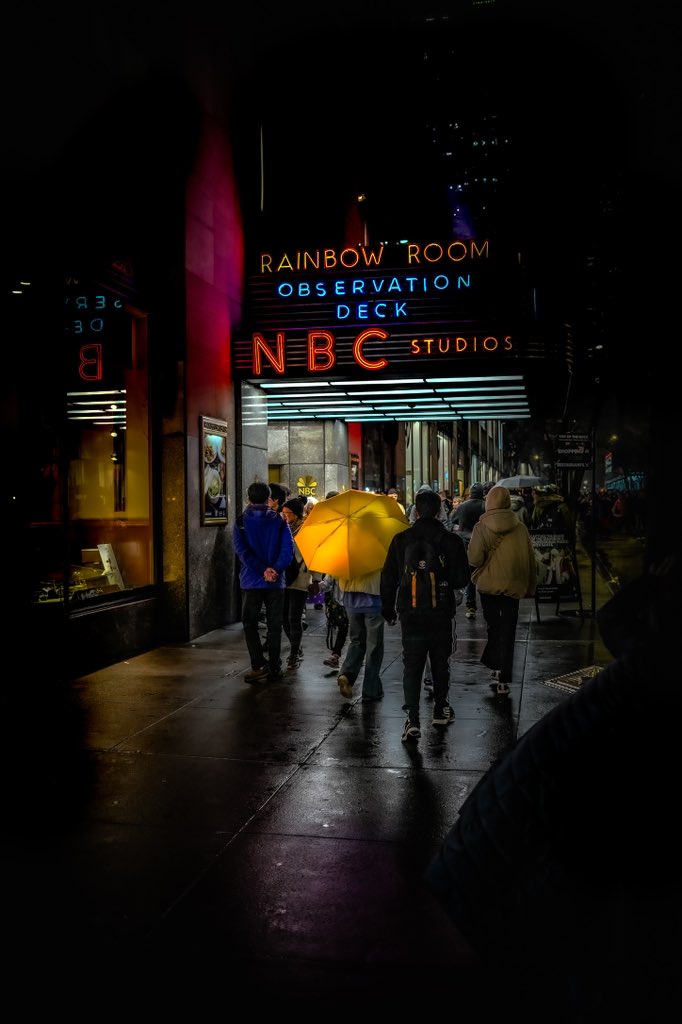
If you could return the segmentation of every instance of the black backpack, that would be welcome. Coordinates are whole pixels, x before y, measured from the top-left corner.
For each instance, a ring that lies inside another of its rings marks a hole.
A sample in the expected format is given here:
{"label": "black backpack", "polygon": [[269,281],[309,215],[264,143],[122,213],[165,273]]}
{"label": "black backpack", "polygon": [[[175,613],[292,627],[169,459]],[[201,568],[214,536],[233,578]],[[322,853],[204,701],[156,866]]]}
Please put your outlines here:
{"label": "black backpack", "polygon": [[430,610],[436,608],[450,609],[452,601],[450,584],[445,572],[445,554],[440,550],[441,544],[437,545],[426,539],[413,539],[406,547],[404,565],[398,593],[397,608],[407,610]]}

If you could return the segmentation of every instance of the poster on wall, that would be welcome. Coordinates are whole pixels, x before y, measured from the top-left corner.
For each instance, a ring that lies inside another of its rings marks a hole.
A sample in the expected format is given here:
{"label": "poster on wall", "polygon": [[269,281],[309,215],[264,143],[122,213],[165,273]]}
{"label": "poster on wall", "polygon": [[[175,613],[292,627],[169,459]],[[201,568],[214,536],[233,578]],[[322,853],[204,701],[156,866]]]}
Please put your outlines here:
{"label": "poster on wall", "polygon": [[530,535],[536,558],[537,572],[536,602],[543,603],[579,602],[581,598],[575,555],[568,533],[560,531],[530,530]]}
{"label": "poster on wall", "polygon": [[227,422],[201,416],[200,438],[201,442],[201,455],[200,478],[203,482],[202,507],[202,525],[217,525],[227,523],[226,477]]}

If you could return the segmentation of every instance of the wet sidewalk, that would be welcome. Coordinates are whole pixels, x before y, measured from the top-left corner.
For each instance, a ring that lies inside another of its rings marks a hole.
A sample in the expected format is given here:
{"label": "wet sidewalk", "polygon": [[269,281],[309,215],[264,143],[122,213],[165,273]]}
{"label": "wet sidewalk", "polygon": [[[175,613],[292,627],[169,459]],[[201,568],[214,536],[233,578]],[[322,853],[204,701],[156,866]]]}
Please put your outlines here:
{"label": "wet sidewalk", "polygon": [[[240,623],[218,629],[188,644],[162,647],[80,678],[74,684],[76,718],[46,727],[42,750],[25,740],[21,749],[45,773],[28,781],[16,822],[6,821],[6,878],[10,880],[9,918],[15,955],[61,950],[67,928],[70,954],[178,957],[199,954],[224,963],[221,983],[255,986],[263,999],[312,1003],[323,997],[397,996],[407,972],[422,987],[444,971],[464,987],[478,977],[475,958],[422,884],[422,875],[466,797],[494,761],[566,694],[546,681],[610,662],[592,615],[559,614],[545,604],[538,622],[534,601],[522,601],[511,699],[496,698],[490,687],[490,673],[478,662],[486,639],[482,615],[470,622],[457,612],[458,650],[453,662],[450,697],[457,719],[448,727],[432,727],[430,698],[422,698],[422,737],[418,743],[402,744],[400,628],[385,627],[384,700],[363,704],[358,683],[351,701],[340,697],[335,672],[322,664],[327,652],[324,613],[308,609],[302,666],[278,684],[247,685],[242,677],[249,666]],[[600,605],[610,594],[601,578],[597,587]],[[581,555],[580,578],[590,569]]]}

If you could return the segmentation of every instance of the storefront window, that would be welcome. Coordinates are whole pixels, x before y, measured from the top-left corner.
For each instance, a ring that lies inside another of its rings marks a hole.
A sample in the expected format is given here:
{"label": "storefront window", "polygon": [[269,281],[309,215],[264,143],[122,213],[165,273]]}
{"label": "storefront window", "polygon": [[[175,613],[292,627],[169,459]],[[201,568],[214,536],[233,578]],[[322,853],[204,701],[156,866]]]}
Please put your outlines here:
{"label": "storefront window", "polygon": [[151,584],[153,579],[150,485],[150,446],[146,320],[124,313],[117,327],[116,359],[106,367],[106,349],[102,355],[102,374],[96,385],[70,390],[67,395],[69,452],[68,514],[69,524],[69,603],[78,604]]}
{"label": "storefront window", "polygon": [[45,486],[41,507],[31,524],[34,543],[35,603],[66,603],[69,609],[110,601],[154,582],[151,482],[149,385],[146,318],[130,308],[118,297],[102,288],[86,288],[75,283],[66,293],[66,335],[63,404],[65,415],[60,416],[61,426],[54,431],[42,473]]}

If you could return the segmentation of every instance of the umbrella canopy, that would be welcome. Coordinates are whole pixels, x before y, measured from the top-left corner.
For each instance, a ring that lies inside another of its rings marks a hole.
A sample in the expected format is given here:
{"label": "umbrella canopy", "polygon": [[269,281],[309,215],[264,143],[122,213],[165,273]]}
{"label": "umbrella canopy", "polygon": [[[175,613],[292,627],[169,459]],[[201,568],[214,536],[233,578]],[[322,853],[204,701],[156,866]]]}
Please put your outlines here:
{"label": "umbrella canopy", "polygon": [[296,541],[309,569],[330,574],[343,579],[350,579],[380,570],[383,566],[390,541],[395,534],[409,527],[409,522],[396,501],[388,496],[355,490],[350,490],[317,503],[305,519],[296,536]]}
{"label": "umbrella canopy", "polygon": [[520,475],[501,479],[497,481],[497,486],[503,486],[509,489],[516,489],[531,488],[548,482],[535,476],[526,476]]}

